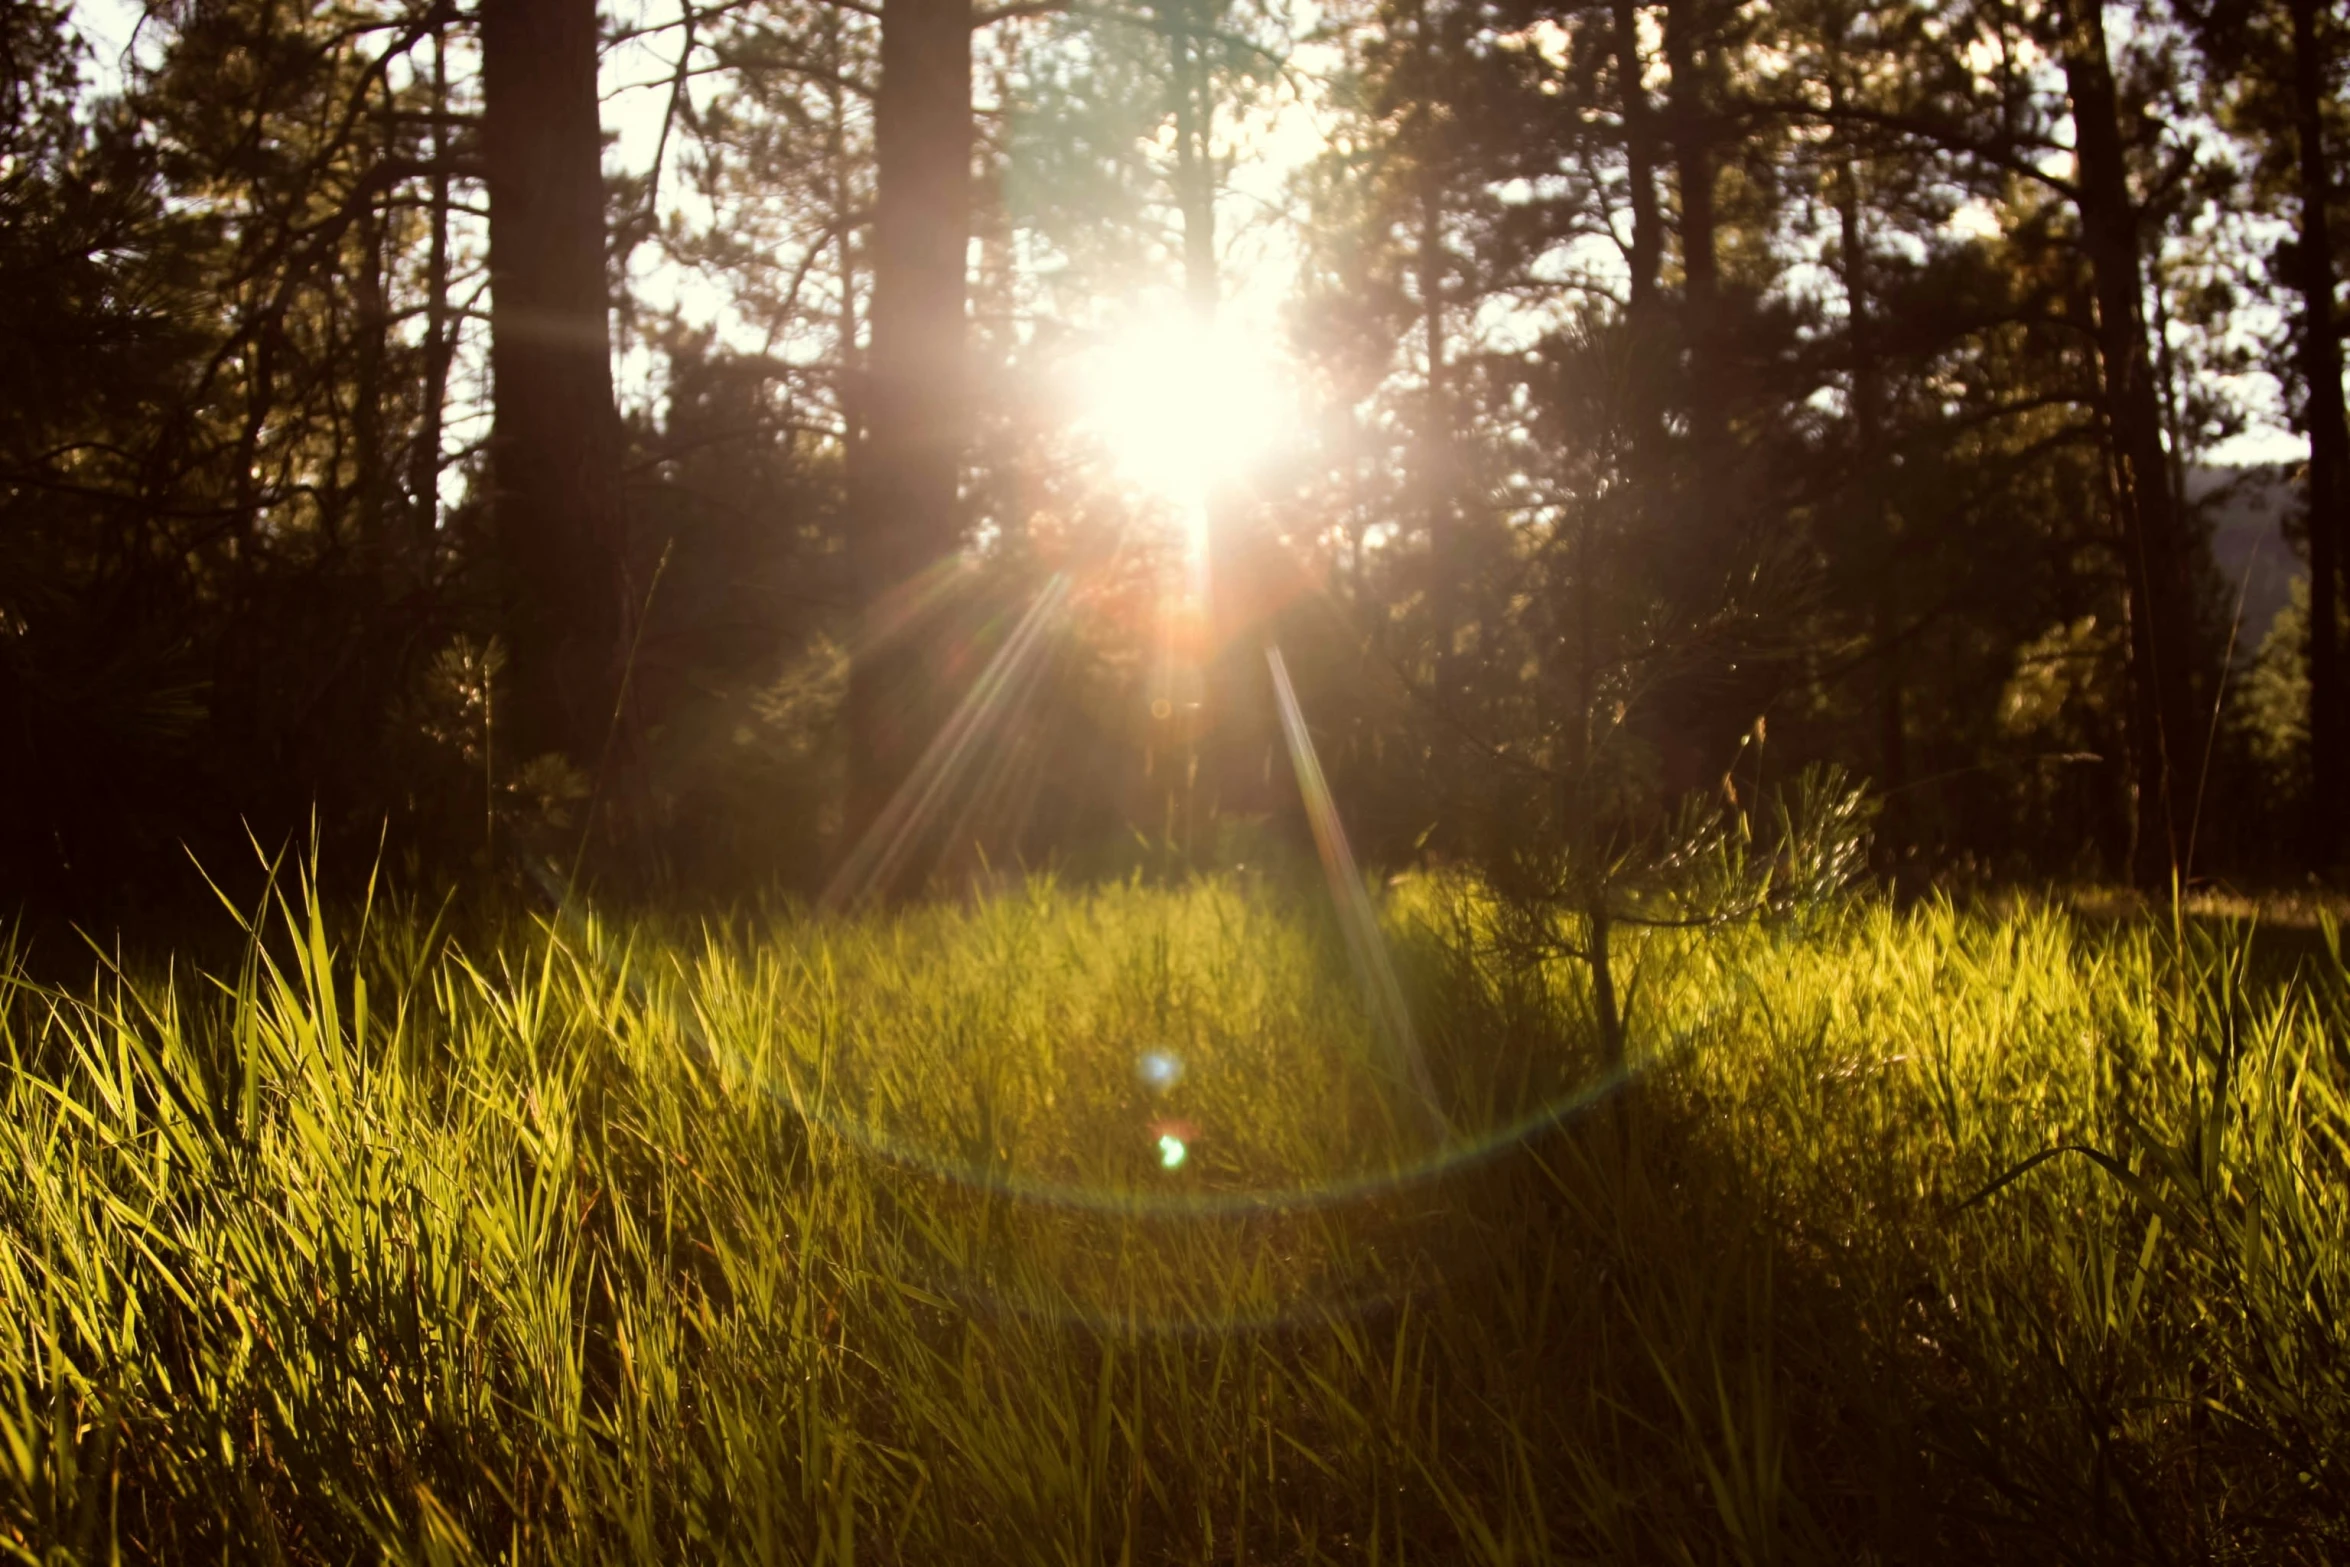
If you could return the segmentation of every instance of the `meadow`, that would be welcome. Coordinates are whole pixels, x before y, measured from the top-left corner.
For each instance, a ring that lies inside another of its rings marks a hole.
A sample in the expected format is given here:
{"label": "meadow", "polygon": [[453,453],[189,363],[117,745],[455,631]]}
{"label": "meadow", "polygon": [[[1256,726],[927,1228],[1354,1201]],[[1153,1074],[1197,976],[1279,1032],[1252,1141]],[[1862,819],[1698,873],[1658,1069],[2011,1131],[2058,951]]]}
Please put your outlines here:
{"label": "meadow", "polygon": [[1475,887],[1424,878],[1388,887],[1379,914],[1437,1114],[1382,1040],[1326,898],[1239,873],[1167,885],[1027,886],[854,922],[779,910],[698,924],[438,912],[386,896],[333,905],[290,877],[240,933],[244,959],[202,972],[168,960],[14,953],[0,979],[0,1545],[15,1560],[977,1563],[2310,1561],[2350,1553],[2347,1109],[2350,982],[2331,923],[2284,945],[2246,920],[1856,898],[1775,923],[1623,938],[1632,1069],[1600,1072],[1584,973],[1496,945]]}

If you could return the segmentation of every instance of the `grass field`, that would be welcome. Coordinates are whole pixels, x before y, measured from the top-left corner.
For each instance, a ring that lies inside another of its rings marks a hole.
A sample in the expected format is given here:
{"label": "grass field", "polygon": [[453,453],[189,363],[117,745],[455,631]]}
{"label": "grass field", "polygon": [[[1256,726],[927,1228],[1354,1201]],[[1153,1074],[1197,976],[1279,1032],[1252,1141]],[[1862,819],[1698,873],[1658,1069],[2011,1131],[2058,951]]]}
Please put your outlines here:
{"label": "grass field", "polygon": [[99,963],[61,990],[17,960],[0,983],[0,1544],[20,1560],[1158,1562],[2329,1561],[2350,1552],[2346,1090],[2350,992],[2338,948],[2267,964],[2242,925],[1856,902],[1804,922],[1634,941],[1623,958],[1637,1071],[1617,1092],[1596,1077],[1579,974],[1505,963],[1464,891],[1425,881],[1391,889],[1381,917],[1443,1117],[1431,1118],[1368,1016],[1336,925],[1315,898],[1232,878],[1086,891],[1050,886],[848,925],[780,914],[700,928],[446,919],[386,902],[333,914],[295,891],[269,910],[241,968]]}

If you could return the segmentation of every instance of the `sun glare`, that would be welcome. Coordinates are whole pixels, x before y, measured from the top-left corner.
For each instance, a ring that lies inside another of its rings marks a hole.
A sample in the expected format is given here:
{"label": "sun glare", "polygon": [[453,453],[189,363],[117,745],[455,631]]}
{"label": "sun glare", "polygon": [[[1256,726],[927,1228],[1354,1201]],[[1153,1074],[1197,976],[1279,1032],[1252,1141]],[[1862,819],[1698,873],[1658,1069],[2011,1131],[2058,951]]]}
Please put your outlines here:
{"label": "sun glare", "polygon": [[1207,327],[1179,315],[1155,320],[1107,342],[1087,356],[1080,373],[1080,424],[1101,441],[1112,461],[1127,478],[1173,499],[1190,500],[1241,478],[1279,442],[1295,411],[1285,406],[1283,377],[1263,348],[1226,329]]}

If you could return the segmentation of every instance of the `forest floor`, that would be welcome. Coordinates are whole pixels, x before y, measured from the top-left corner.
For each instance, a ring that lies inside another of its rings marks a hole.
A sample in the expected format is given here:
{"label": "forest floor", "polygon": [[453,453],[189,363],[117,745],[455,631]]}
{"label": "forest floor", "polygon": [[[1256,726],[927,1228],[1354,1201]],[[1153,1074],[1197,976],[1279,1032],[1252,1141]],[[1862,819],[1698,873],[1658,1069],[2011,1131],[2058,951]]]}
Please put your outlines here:
{"label": "forest floor", "polygon": [[784,913],[709,925],[446,921],[388,899],[339,915],[292,891],[223,973],[131,963],[61,990],[0,962],[0,1555],[48,1559],[1375,1563],[2334,1560],[2350,1550],[2350,1200],[2350,985],[2330,921],[2273,963],[2235,916],[1857,900],[1794,923],[1634,941],[1622,959],[1635,1061],[1620,1082],[1598,1069],[1582,972],[1504,959],[1467,888],[1422,880],[1389,889],[1381,954],[1411,1024],[1381,1031],[1327,902],[1258,878],[1057,887],[849,922]]}

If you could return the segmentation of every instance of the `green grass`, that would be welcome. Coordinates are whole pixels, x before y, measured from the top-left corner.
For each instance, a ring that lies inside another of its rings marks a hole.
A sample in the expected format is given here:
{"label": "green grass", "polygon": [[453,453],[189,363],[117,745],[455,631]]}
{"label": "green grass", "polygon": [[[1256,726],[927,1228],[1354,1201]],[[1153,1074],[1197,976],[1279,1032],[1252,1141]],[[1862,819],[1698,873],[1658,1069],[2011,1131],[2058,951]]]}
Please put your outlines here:
{"label": "green grass", "polygon": [[[1391,895],[1385,918],[1451,1131],[1438,1141],[1366,1021],[1335,930],[1309,897],[1215,879],[1177,888],[1054,889],[844,926],[780,916],[714,928],[446,928],[399,906],[333,917],[297,893],[273,907],[242,968],[211,977],[135,962],[60,991],[14,961],[0,987],[0,1546],[21,1559],[808,1562],[2325,1561],[2350,1550],[2344,1044],[2350,997],[2338,951],[2256,984],[2244,930],[1859,902],[1804,925],[1649,939],[1628,954],[1639,1076],[1596,1104],[1581,979],[1512,968],[1480,941],[1474,903],[1426,882]],[[1136,1075],[1154,1050],[1183,1064],[1164,1090]]]}

